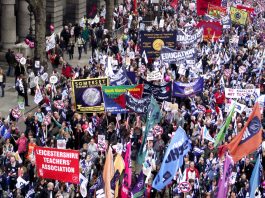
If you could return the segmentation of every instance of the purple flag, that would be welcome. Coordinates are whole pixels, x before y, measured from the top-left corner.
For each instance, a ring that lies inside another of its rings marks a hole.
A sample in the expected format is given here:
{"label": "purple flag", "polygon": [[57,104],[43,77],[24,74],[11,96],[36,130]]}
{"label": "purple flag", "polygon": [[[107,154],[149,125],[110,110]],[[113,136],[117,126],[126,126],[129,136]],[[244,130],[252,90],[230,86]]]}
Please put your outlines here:
{"label": "purple flag", "polygon": [[114,193],[116,184],[120,177],[120,175],[119,170],[117,170],[114,175],[111,181],[111,192],[114,198]]}
{"label": "purple flag", "polygon": [[219,180],[218,185],[218,193],[217,198],[222,198],[227,197],[227,193],[228,189],[229,181],[232,171],[234,163],[231,156],[227,155],[225,160],[223,172]]}
{"label": "purple flag", "polygon": [[134,198],[139,198],[143,196],[144,194],[144,175],[142,170],[141,172],[137,179],[137,182],[131,192],[131,197]]}

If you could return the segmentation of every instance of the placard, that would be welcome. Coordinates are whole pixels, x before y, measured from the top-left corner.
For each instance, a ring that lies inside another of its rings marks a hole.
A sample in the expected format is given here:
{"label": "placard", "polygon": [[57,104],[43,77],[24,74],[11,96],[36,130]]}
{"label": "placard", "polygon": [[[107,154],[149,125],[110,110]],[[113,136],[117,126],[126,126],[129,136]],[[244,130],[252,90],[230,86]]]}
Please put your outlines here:
{"label": "placard", "polygon": [[36,146],[34,149],[35,156],[36,160],[36,164],[38,176],[42,178],[58,180],[64,182],[68,182],[76,184],[79,184],[79,156],[80,152],[75,150],[56,149],[54,148],[42,147]]}

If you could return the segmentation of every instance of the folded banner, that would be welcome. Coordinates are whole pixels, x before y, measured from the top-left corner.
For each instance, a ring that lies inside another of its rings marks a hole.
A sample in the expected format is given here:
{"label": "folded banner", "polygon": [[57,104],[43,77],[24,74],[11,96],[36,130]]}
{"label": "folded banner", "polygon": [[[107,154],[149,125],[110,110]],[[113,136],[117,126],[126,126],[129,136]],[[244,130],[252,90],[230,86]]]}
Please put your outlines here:
{"label": "folded banner", "polygon": [[252,96],[256,95],[256,97],[259,97],[260,95],[260,90],[259,88],[255,89],[237,89],[225,88],[225,97],[228,98],[237,99],[235,98],[240,98],[248,96]]}
{"label": "folded banner", "polygon": [[101,91],[101,86],[103,85],[107,86],[108,84],[108,79],[106,78],[90,78],[92,79],[87,79],[73,80],[72,83],[72,87],[73,91],[72,92],[75,103],[75,105],[76,111],[81,112],[93,113],[94,112],[100,112],[104,111],[104,106],[103,99]]}
{"label": "folded banner", "polygon": [[197,28],[203,28],[204,30],[204,36],[203,36],[205,40],[211,40],[209,41],[214,40],[216,42],[222,35],[222,26],[220,22],[216,21],[211,21],[213,22],[209,21],[202,20],[197,24]]}
{"label": "folded banner", "polygon": [[223,7],[210,4],[208,6],[208,13],[211,17],[212,16],[216,18],[220,18],[219,19],[225,16],[226,14],[226,8]]}
{"label": "folded banner", "polygon": [[127,93],[129,94],[125,94],[126,100],[126,108],[128,108],[135,112],[135,113],[144,114],[142,113],[147,113],[147,110],[151,100],[151,98],[149,97],[141,99],[134,98],[131,94]]}
{"label": "folded banner", "polygon": [[127,72],[125,68],[123,67],[121,67],[116,74],[113,75],[109,77],[110,79],[110,85],[114,86],[123,85],[128,85],[130,80],[127,74]]}
{"label": "folded banner", "polygon": [[167,47],[163,47],[160,52],[160,57],[162,62],[170,64],[175,63],[173,64],[184,62],[188,59],[189,60],[195,60],[197,55],[197,52],[195,48],[193,48],[186,50],[175,50]]}
{"label": "folded banner", "polygon": [[204,80],[202,77],[191,83],[187,83],[175,82],[173,84],[173,96],[178,97],[188,97],[194,95],[203,91],[203,88]]}
{"label": "folded banner", "polygon": [[234,7],[230,7],[230,13],[231,21],[238,24],[242,25],[246,25],[247,20],[248,16],[248,12]]}
{"label": "folded banner", "polygon": [[203,28],[199,29],[196,33],[192,35],[188,35],[184,32],[182,30],[178,30],[177,37],[177,42],[178,44],[187,45],[196,44],[196,43],[201,41],[203,36],[203,29],[201,29]]}
{"label": "folded banner", "polygon": [[54,148],[43,147],[35,146],[34,151],[36,159],[36,163],[38,174],[39,177],[44,178],[62,181],[63,182],[68,182],[76,184],[79,184],[79,156],[80,152],[75,150],[56,149]]}
{"label": "folded banner", "polygon": [[160,102],[167,101],[171,101],[172,83],[172,82],[167,83],[167,84],[162,86],[156,85],[141,78],[140,79],[140,84],[144,84],[143,97],[148,97],[150,98],[152,94],[156,100]]}
{"label": "folded banner", "polygon": [[174,137],[172,138],[170,143],[167,149],[162,163],[160,169],[153,182],[152,187],[160,191],[167,185],[170,183],[176,174],[178,170],[182,165],[184,156],[190,151],[191,147],[190,143],[185,131],[180,127],[179,127],[175,133]]}
{"label": "folded banner", "polygon": [[197,0],[197,14],[200,15],[205,15],[207,12],[208,6],[209,4],[219,6],[221,6],[221,0]]}
{"label": "folded banner", "polygon": [[116,113],[124,113],[130,111],[130,109],[126,108],[126,99],[125,94],[127,91],[134,97],[138,99],[141,99],[142,97],[143,89],[143,85],[141,84],[139,85],[131,85],[111,86],[102,86],[102,91],[104,102],[105,111],[107,112]]}

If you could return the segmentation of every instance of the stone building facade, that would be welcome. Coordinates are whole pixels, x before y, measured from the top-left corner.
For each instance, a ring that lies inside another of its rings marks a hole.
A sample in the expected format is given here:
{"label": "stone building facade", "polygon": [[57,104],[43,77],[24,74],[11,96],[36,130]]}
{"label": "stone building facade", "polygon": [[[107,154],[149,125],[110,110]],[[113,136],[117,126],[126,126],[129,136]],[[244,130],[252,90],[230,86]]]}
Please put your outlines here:
{"label": "stone building facade", "polygon": [[[26,0],[0,0],[0,49],[5,50],[9,48],[13,48],[15,44],[20,42],[24,40],[29,33],[30,23],[34,29],[34,19],[33,14],[31,17],[28,7],[29,6]],[[59,31],[62,27],[62,25],[70,22],[73,23],[78,23],[83,16],[87,14],[92,6],[99,8],[101,0],[46,0],[46,20],[47,28],[52,24],[54,25],[55,31]]]}

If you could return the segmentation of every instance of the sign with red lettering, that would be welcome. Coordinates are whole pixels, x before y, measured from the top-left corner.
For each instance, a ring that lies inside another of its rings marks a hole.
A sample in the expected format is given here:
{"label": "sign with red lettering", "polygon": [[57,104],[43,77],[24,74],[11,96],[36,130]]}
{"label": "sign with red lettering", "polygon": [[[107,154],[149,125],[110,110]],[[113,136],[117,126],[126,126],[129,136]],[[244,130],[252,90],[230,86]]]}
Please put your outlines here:
{"label": "sign with red lettering", "polygon": [[76,184],[80,183],[79,182],[79,151],[73,150],[57,149],[53,148],[41,147],[36,146],[34,150],[36,159],[36,163],[38,175],[39,177],[44,178],[58,180],[64,182],[68,182]]}
{"label": "sign with red lettering", "polygon": [[181,192],[186,193],[190,191],[192,187],[191,188],[191,184],[188,182],[183,182],[179,184],[178,188],[179,188]]}

